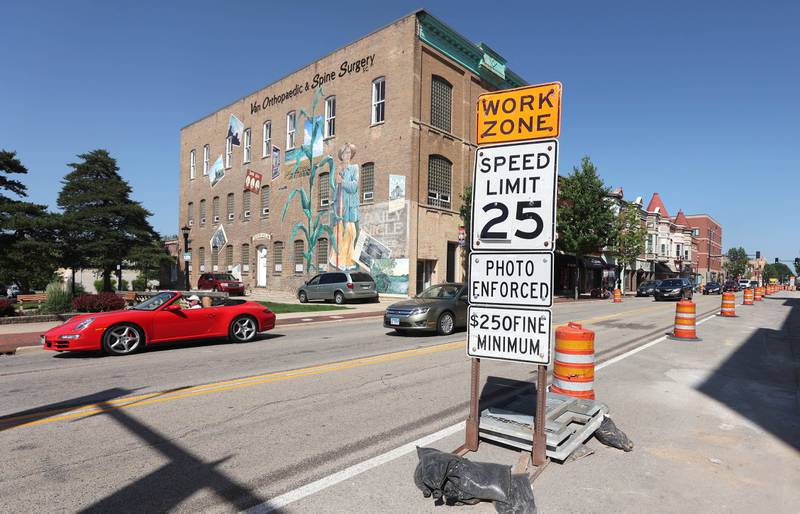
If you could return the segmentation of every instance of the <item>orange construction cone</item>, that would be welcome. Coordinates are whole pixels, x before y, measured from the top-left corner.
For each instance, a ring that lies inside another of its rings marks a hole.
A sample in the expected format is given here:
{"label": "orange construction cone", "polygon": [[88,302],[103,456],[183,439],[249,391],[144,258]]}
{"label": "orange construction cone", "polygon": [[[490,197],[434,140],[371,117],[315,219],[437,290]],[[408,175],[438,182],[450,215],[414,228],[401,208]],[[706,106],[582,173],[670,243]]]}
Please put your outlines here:
{"label": "orange construction cone", "polygon": [[613,303],[621,303],[622,301],[621,293],[620,289],[614,289],[613,292]]}
{"label": "orange construction cone", "polygon": [[732,292],[725,292],[722,296],[722,302],[720,315],[724,317],[736,317],[735,312],[735,294]]}
{"label": "orange construction cone", "polygon": [[748,288],[744,290],[743,299],[743,305],[754,305],[754,291],[752,288]]}
{"label": "orange construction cone", "polygon": [[754,300],[757,301],[762,301],[763,299],[763,287],[756,287],[755,289],[755,293]]}
{"label": "orange construction cone", "polygon": [[551,392],[587,399],[595,399],[595,394],[593,389],[594,375],[594,331],[583,329],[580,324],[570,322],[565,326],[561,326],[556,329],[555,342],[555,355],[553,373],[553,381],[550,387]]}
{"label": "orange construction cone", "polygon": [[676,306],[676,311],[674,329],[672,334],[668,334],[667,337],[674,340],[685,341],[702,341],[697,337],[696,328],[696,306],[694,302],[690,300],[680,300]]}

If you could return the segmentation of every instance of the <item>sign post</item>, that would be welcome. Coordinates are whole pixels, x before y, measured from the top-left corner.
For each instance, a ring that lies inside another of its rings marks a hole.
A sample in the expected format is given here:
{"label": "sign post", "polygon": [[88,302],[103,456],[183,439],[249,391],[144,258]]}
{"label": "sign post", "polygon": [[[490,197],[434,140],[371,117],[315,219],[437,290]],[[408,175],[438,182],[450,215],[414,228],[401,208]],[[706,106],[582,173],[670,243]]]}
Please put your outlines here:
{"label": "sign post", "polygon": [[477,144],[472,192],[471,237],[467,353],[471,360],[470,416],[467,420],[465,450],[477,450],[479,436],[478,388],[480,379],[480,358],[537,364],[537,395],[531,456],[533,464],[538,467],[546,463],[546,441],[545,432],[547,369],[552,357],[552,290],[554,261],[556,192],[558,172],[558,139],[560,128],[562,84],[555,82],[489,93],[479,96],[477,112]]}

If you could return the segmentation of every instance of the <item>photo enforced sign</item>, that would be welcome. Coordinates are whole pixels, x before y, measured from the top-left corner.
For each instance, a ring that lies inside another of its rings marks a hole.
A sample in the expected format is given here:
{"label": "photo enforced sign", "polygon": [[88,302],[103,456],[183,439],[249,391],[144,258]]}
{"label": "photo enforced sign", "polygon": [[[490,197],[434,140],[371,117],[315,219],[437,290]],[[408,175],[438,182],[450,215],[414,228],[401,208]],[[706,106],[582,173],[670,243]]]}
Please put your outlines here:
{"label": "photo enforced sign", "polygon": [[551,250],[554,239],[555,202],[558,148],[557,139],[532,142],[516,143],[483,147],[477,150],[473,182],[472,226],[472,251],[506,251]]}

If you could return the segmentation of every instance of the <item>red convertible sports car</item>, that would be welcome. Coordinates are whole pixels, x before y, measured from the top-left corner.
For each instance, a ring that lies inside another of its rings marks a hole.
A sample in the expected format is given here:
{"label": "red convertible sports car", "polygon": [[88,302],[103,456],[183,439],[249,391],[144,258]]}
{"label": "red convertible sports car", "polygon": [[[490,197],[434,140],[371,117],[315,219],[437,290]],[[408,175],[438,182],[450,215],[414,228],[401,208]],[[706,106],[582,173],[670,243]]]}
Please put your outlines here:
{"label": "red convertible sports car", "polygon": [[45,350],[60,351],[94,351],[101,350],[112,355],[127,355],[142,349],[147,345],[167,342],[203,338],[226,337],[235,342],[249,342],[259,333],[274,328],[276,318],[274,313],[259,303],[241,300],[226,300],[217,306],[189,308],[181,294],[177,292],[161,292],[126,310],[87,314],[74,317],[67,322],[46,332],[42,337],[42,345]]}

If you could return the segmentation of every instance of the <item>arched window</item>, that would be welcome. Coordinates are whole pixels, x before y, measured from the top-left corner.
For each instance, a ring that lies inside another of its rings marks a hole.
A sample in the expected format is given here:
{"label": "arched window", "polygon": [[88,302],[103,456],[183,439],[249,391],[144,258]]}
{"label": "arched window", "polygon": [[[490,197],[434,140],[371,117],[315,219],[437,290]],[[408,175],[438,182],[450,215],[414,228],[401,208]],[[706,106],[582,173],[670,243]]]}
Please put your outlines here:
{"label": "arched window", "polygon": [[211,251],[211,257],[212,271],[218,271],[219,257],[219,249],[212,246]]}
{"label": "arched window", "polygon": [[241,245],[241,264],[242,266],[241,271],[242,275],[248,275],[250,270],[250,246],[247,242]]}
{"label": "arched window", "polygon": [[261,218],[265,219],[269,219],[270,207],[270,186],[264,185],[261,190]]}
{"label": "arched window", "polygon": [[194,218],[194,203],[192,202],[188,202],[187,209],[187,224],[190,228],[193,224]]}
{"label": "arched window", "polygon": [[318,178],[319,203],[320,207],[325,207],[329,206],[330,200],[330,188],[329,173],[321,173]]}
{"label": "arched window", "polygon": [[282,275],[283,255],[284,243],[280,241],[275,241],[273,244],[273,275]]}
{"label": "arched window", "polygon": [[242,199],[243,219],[249,219],[251,214],[251,194],[250,190],[244,190],[243,193]]}
{"label": "arched window", "polygon": [[203,247],[199,247],[198,251],[199,265],[199,271],[201,272],[205,272],[205,248]]}
{"label": "arched window", "polygon": [[304,254],[304,249],[305,245],[303,240],[295,240],[294,243],[293,259],[294,263],[294,275],[302,275],[304,271],[304,261],[305,263]]}
{"label": "arched window", "polygon": [[449,133],[451,129],[452,85],[442,77],[432,75],[431,100],[431,125]]}
{"label": "arched window", "polygon": [[227,217],[228,221],[234,221],[235,217],[234,209],[235,203],[234,193],[229,193],[227,196]]}
{"label": "arched window", "polygon": [[225,261],[226,271],[231,271],[233,267],[233,258],[234,250],[233,245],[230,244],[225,247]]}
{"label": "arched window", "polygon": [[451,185],[452,163],[444,157],[437,155],[431,155],[429,158],[428,171],[428,205],[449,209],[451,208]]}
{"label": "arched window", "polygon": [[206,222],[206,202],[205,198],[200,200],[199,208],[200,226],[204,226]]}
{"label": "arched window", "polygon": [[362,164],[359,178],[360,180],[360,189],[362,193],[362,202],[367,203],[373,202],[374,196],[374,163],[370,162]]}
{"label": "arched window", "polygon": [[329,243],[327,238],[320,238],[317,243],[317,257],[316,262],[319,272],[327,271],[329,247]]}
{"label": "arched window", "polygon": [[213,223],[218,223],[220,220],[220,201],[218,196],[214,196],[212,200],[212,209]]}

